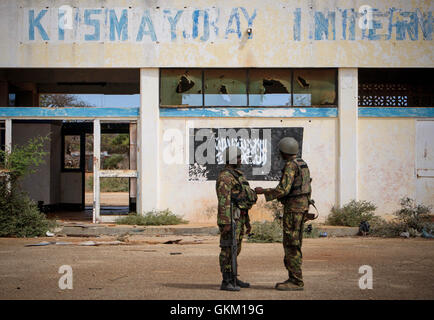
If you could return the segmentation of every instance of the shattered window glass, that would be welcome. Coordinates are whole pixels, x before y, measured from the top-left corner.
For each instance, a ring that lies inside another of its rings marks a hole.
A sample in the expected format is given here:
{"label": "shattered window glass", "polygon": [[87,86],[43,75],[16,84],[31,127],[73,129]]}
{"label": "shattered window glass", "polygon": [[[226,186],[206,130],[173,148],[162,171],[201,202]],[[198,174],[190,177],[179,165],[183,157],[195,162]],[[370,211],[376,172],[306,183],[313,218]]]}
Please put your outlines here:
{"label": "shattered window glass", "polygon": [[295,69],[294,72],[293,88],[294,96],[294,106],[306,106],[329,105],[336,105],[336,69]]}
{"label": "shattered window glass", "polygon": [[247,72],[245,69],[209,69],[204,71],[205,73],[205,106],[247,106],[247,88],[246,84]]}
{"label": "shattered window glass", "polygon": [[249,71],[249,106],[291,106],[291,70],[285,69],[253,69]]}
{"label": "shattered window glass", "polygon": [[161,74],[160,105],[175,105],[198,106],[203,106],[202,83],[202,71],[199,69],[162,69]]}

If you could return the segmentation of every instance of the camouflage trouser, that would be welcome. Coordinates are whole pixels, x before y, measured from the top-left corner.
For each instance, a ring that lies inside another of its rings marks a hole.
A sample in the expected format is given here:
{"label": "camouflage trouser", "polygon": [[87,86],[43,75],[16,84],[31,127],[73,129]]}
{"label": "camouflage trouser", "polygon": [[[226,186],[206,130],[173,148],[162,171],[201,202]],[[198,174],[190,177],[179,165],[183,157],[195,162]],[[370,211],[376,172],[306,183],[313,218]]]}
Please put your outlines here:
{"label": "camouflage trouser", "polygon": [[285,256],[284,257],[284,264],[287,270],[288,270],[289,280],[298,285],[303,285],[302,270],[301,268],[302,264],[302,254],[301,250],[304,224],[304,217],[302,212],[292,212],[285,209],[283,217],[283,244]]}
{"label": "camouflage trouser", "polygon": [[[219,257],[220,267],[222,273],[227,272],[232,272],[232,268],[231,261],[232,263],[231,251],[231,247],[224,247],[220,246],[221,250]],[[242,215],[237,222],[236,228],[237,250],[237,257],[241,251],[242,241],[245,230],[246,216]],[[232,233],[230,232],[222,234],[223,229],[223,225],[219,225],[220,233],[221,233],[220,237],[220,241],[225,240],[231,240]]]}

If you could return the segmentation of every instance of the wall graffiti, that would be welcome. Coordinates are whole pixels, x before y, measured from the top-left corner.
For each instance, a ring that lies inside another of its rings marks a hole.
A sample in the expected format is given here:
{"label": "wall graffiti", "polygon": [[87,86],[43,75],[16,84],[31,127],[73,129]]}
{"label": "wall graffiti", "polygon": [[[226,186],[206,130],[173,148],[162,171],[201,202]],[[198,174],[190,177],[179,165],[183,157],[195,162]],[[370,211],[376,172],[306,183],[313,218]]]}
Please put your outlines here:
{"label": "wall graffiti", "polygon": [[299,142],[300,148],[300,157],[302,153],[303,128],[195,128],[190,130],[189,153],[189,181],[197,181],[216,180],[217,176],[224,165],[223,155],[227,147],[232,146],[238,146],[241,150],[241,158],[242,164],[241,168],[245,173],[248,179],[252,180],[275,181],[280,179],[281,173],[284,163],[279,154],[277,147],[278,142],[284,137],[289,136],[293,137]]}

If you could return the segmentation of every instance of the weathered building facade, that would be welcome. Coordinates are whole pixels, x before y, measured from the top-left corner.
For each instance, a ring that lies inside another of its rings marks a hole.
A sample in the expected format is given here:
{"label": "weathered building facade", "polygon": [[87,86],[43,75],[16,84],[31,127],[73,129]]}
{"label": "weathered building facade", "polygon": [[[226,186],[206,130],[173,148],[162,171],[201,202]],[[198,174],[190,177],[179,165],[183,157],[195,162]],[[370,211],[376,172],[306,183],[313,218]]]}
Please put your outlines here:
{"label": "weathered building facade", "polygon": [[[3,123],[2,141],[6,148],[25,141],[33,135],[51,132],[50,155],[39,176],[26,180],[26,186],[35,200],[54,205],[84,202],[84,171],[62,170],[61,156],[65,135],[93,134],[93,221],[107,221],[114,217],[101,215],[99,193],[100,180],[121,177],[130,179],[130,200],[137,204],[137,212],[168,208],[192,221],[214,221],[216,209],[215,178],[222,152],[228,145],[237,144],[243,149],[243,162],[253,186],[273,187],[279,178],[280,163],[275,150],[278,139],[287,134],[296,137],[302,146],[302,157],[310,164],[314,197],[323,219],[333,205],[342,205],[353,199],[373,201],[378,207],[377,214],[391,214],[399,205],[399,199],[406,196],[434,206],[434,106],[432,73],[434,61],[432,1],[360,1],[320,0],[254,1],[152,1],[94,0],[88,1],[0,0],[0,119]],[[96,94],[141,95],[137,107],[120,106],[47,108],[40,106],[40,94]],[[130,134],[130,165],[128,170],[106,170],[101,167],[100,135],[116,127]],[[251,212],[256,219],[267,218],[266,210],[260,204]],[[65,120],[88,124],[74,129],[65,125]]]}

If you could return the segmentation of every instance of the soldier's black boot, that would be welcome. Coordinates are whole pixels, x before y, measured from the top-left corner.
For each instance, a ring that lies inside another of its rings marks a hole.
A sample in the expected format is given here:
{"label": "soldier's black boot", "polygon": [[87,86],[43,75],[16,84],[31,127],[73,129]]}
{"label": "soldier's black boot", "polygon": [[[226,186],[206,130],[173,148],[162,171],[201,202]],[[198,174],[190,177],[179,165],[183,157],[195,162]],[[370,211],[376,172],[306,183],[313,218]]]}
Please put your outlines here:
{"label": "soldier's black boot", "polygon": [[244,282],[240,280],[237,277],[236,284],[241,288],[248,288],[250,287],[250,283],[246,282]]}
{"label": "soldier's black boot", "polygon": [[240,287],[238,285],[234,286],[233,281],[232,273],[230,272],[227,272],[223,273],[223,278],[220,290],[231,291],[240,291]]}

